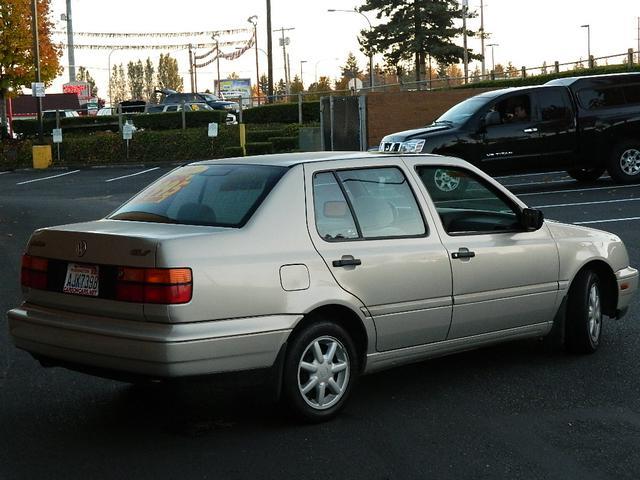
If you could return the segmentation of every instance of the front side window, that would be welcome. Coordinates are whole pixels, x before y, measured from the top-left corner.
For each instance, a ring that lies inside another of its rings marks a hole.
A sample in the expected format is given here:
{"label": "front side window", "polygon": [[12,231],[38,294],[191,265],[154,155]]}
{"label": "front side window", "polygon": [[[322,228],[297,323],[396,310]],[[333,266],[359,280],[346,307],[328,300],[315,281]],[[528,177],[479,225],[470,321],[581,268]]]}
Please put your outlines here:
{"label": "front side window", "polygon": [[[494,233],[521,230],[518,207],[511,202],[502,194],[471,172],[462,168],[455,167],[418,166],[417,171],[435,206],[445,231],[451,235]],[[443,178],[452,179],[446,183],[442,182]]]}
{"label": "front side window", "polygon": [[398,169],[392,167],[336,171],[320,173],[314,176],[314,203],[316,215],[316,224],[319,234],[326,240],[331,241],[349,239],[365,239],[421,236],[426,234],[426,228],[416,200],[404,174]]}
{"label": "front side window", "polygon": [[175,170],[160,179],[144,190],[111,215],[109,219],[213,226],[239,228],[245,224],[287,170],[283,167],[256,165],[202,165],[187,165]]}
{"label": "front side window", "polygon": [[546,91],[542,91],[538,97],[538,102],[540,110],[541,120],[546,121],[563,120],[569,118],[570,114],[565,94],[559,90],[550,90]]}
{"label": "front side window", "polygon": [[529,122],[532,118],[531,114],[532,112],[530,95],[524,93],[523,95],[511,96],[496,103],[492,109],[500,113],[500,116],[502,123],[514,123]]}

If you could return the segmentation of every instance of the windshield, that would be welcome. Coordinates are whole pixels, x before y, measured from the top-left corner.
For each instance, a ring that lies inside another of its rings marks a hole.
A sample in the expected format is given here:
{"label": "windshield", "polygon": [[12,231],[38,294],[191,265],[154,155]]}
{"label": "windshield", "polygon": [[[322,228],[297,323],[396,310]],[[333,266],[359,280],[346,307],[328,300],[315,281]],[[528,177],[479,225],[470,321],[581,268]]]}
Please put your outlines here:
{"label": "windshield", "polygon": [[107,218],[117,220],[123,220],[227,227],[240,228],[247,222],[287,169],[283,167],[256,165],[189,165],[176,169],[152,184]]}
{"label": "windshield", "polygon": [[215,102],[220,100],[218,97],[212,94],[208,93],[202,93],[201,96],[207,101]]}
{"label": "windshield", "polygon": [[478,111],[478,109],[487,103],[487,98],[472,97],[454,106],[437,119],[434,123],[444,123],[461,124]]}

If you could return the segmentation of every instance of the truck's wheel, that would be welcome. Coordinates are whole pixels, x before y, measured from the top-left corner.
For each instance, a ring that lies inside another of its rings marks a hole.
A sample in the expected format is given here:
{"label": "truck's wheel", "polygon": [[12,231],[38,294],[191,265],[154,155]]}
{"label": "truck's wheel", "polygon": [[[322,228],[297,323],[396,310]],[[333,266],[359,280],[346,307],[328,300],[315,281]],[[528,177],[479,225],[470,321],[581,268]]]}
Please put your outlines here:
{"label": "truck's wheel", "polygon": [[329,321],[321,321],[308,326],[296,334],[289,342],[285,359],[282,388],[283,400],[292,413],[305,421],[318,422],[327,420],[335,416],[345,404],[358,374],[358,359],[355,346],[348,333],[340,326]]}
{"label": "truck's wheel", "polygon": [[590,270],[583,270],[575,277],[568,295],[565,338],[567,350],[574,353],[594,353],[599,346],[602,333],[603,317],[601,306],[602,302],[600,283],[598,275]]}
{"label": "truck's wheel", "polygon": [[572,169],[567,172],[571,177],[579,182],[591,182],[596,180],[601,177],[605,170],[605,168],[580,168],[576,169]]}
{"label": "truck's wheel", "polygon": [[640,181],[640,143],[637,141],[627,141],[619,144],[613,149],[608,166],[608,172],[616,183],[631,183]]}

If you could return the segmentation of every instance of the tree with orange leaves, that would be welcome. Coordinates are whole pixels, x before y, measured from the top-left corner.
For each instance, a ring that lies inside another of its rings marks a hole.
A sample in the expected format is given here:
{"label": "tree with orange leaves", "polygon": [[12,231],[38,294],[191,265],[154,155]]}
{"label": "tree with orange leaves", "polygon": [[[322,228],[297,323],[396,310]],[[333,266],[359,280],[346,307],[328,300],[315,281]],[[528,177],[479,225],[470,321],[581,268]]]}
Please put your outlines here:
{"label": "tree with orange leaves", "polygon": [[[32,22],[32,0],[0,0],[0,117],[2,121],[2,125],[6,125],[5,97],[9,94],[18,92],[22,88],[31,85],[35,80]],[[51,33],[54,26],[50,16],[50,0],[35,0],[37,4],[41,78],[43,82],[50,83],[61,71],[59,61],[62,47],[51,42]]]}

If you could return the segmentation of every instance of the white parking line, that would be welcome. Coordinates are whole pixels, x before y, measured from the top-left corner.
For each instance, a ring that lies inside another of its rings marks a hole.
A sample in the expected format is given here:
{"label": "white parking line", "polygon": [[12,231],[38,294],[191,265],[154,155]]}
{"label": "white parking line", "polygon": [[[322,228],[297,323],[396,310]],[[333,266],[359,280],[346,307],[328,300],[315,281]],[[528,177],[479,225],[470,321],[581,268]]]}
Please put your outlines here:
{"label": "white parking line", "polygon": [[576,225],[595,224],[599,223],[620,222],[625,221],[640,220],[640,217],[629,217],[625,218],[607,219],[601,220],[585,221],[575,222],[571,222]]}
{"label": "white parking line", "polygon": [[153,171],[158,169],[161,167],[155,167],[150,169],[149,169],[131,174],[113,178],[105,180],[106,183],[116,181],[122,179],[131,177],[139,175]]}
{"label": "white parking line", "polygon": [[565,180],[557,180],[541,182],[532,182],[513,184],[503,184],[503,186],[507,187],[507,188],[520,186],[539,185],[543,185],[557,183],[562,183],[573,182],[574,180],[567,176]]}
{"label": "white parking line", "polygon": [[2,171],[1,173],[0,171],[0,175],[11,173],[10,171]]}
{"label": "white parking line", "polygon": [[630,185],[615,185],[607,187],[603,187],[581,188],[577,189],[557,190],[545,192],[531,192],[529,193],[515,194],[519,197],[524,196],[553,194],[562,193],[581,192],[601,190],[612,190],[626,188],[636,188],[640,187],[640,184],[634,184]]}
{"label": "white parking line", "polygon": [[73,171],[47,177],[30,180],[16,183],[16,185],[22,185],[31,183],[36,182],[47,180],[64,176],[80,172],[80,170],[75,170]]}
{"label": "white parking line", "polygon": [[557,204],[543,205],[536,206],[535,208],[554,208],[558,207],[579,206],[601,204],[615,203],[622,202],[639,201],[640,198],[626,198],[628,199],[623,199],[607,200],[586,202]]}
{"label": "white parking line", "polygon": [[493,177],[497,179],[505,178],[509,178],[524,177],[540,175],[548,175],[562,173],[566,173],[566,171],[554,171],[552,172],[546,172],[536,173],[524,174],[510,175]]}

